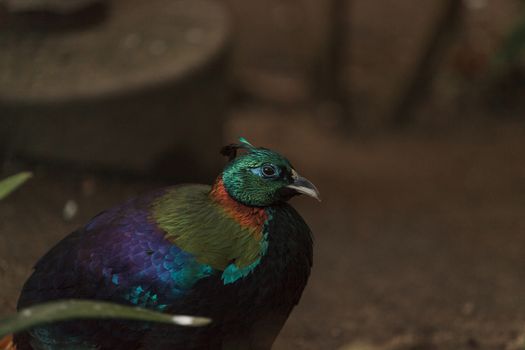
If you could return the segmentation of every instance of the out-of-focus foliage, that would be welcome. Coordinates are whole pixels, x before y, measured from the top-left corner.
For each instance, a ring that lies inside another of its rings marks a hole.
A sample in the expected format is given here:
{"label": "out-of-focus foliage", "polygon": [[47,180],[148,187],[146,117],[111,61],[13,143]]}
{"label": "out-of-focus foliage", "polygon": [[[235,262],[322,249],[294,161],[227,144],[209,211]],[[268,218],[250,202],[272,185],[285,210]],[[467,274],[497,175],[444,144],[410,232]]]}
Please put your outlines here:
{"label": "out-of-focus foliage", "polygon": [[495,60],[497,65],[508,65],[517,64],[525,54],[525,0],[521,0],[523,8],[521,15],[518,21],[513,29],[504,42],[501,48],[497,54]]}
{"label": "out-of-focus foliage", "polygon": [[21,172],[21,173],[11,176],[1,181],[0,182],[0,201],[6,197],[20,186],[30,178],[32,177],[32,173],[28,172]]}
{"label": "out-of-focus foliage", "polygon": [[23,330],[50,323],[60,321],[76,319],[124,319],[148,322],[158,322],[183,326],[203,326],[208,324],[212,321],[207,318],[182,315],[173,315],[161,313],[138,307],[127,306],[113,303],[84,300],[64,300],[37,305],[24,309],[13,315],[0,320],[0,338],[7,335],[16,333]]}

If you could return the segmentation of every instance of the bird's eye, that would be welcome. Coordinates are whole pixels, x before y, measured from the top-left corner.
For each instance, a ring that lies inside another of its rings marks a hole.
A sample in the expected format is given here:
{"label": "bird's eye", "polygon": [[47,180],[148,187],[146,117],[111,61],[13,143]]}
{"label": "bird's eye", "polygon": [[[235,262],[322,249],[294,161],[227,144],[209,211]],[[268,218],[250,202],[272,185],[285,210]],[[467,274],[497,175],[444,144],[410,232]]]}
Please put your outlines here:
{"label": "bird's eye", "polygon": [[272,177],[276,175],[276,170],[273,166],[269,165],[264,165],[262,168],[262,172],[265,177]]}
{"label": "bird's eye", "polygon": [[281,169],[276,166],[272,164],[264,164],[264,165],[254,168],[250,169],[252,173],[260,177],[267,179],[275,179],[279,177],[281,173]]}

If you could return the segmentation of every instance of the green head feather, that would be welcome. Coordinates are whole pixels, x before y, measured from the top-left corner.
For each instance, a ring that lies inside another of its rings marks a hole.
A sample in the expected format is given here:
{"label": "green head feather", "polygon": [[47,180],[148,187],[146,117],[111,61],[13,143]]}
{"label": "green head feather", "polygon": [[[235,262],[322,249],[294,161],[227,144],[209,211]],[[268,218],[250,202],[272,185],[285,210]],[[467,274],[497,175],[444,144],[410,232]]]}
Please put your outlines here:
{"label": "green head feather", "polygon": [[[286,200],[290,197],[291,192],[286,188],[294,182],[293,175],[295,172],[289,161],[284,157],[276,152],[268,149],[255,147],[245,139],[241,137],[238,144],[231,144],[223,148],[221,153],[229,157],[230,161],[222,173],[222,177],[226,190],[230,196],[239,202],[246,205],[262,207],[271,205],[279,201]],[[240,150],[241,154],[237,155]]]}

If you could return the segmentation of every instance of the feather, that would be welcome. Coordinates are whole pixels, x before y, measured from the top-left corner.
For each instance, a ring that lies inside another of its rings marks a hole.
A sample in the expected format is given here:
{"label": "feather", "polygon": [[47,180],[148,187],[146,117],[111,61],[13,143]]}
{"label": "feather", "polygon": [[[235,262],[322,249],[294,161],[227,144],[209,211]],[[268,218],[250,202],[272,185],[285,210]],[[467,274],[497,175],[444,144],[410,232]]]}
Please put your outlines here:
{"label": "feather", "polygon": [[[295,210],[283,201],[281,190],[293,180],[289,175],[293,169],[287,159],[270,150],[255,147],[241,137],[239,143],[225,146],[221,151],[230,161],[213,185],[184,185],[162,189],[133,199],[101,213],[62,240],[39,260],[24,286],[18,302],[18,308],[56,299],[93,299],[110,301],[173,313],[210,317],[214,321],[210,326],[190,329],[119,320],[100,320],[69,321],[43,326],[15,335],[13,339],[2,340],[3,350],[14,350],[10,344],[16,344],[18,350],[41,349],[153,350],[160,349],[203,349],[232,347],[269,349],[294,306],[298,302],[307,281],[312,263],[312,240],[309,228]],[[262,172],[253,172],[248,170],[269,163],[280,169],[278,178],[265,179]],[[242,157],[237,157],[238,150],[246,152]]]}

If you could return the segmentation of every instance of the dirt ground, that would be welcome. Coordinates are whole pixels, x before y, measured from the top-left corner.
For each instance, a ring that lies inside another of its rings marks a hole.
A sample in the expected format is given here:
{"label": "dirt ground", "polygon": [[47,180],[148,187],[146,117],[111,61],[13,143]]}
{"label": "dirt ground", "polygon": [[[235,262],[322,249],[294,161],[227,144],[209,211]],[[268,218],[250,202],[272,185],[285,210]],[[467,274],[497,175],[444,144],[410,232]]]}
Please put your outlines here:
{"label": "dirt ground", "polygon": [[[256,144],[274,148],[289,156],[298,171],[318,185],[324,200],[320,203],[302,197],[292,200],[315,233],[315,266],[308,286],[301,301],[277,341],[274,349],[523,349],[525,342],[525,255],[523,249],[525,240],[525,125],[485,126],[453,131],[402,133],[392,135],[342,138],[314,118],[299,118],[287,112],[287,118],[274,110],[241,110],[235,111],[227,130],[231,137],[241,134]],[[34,179],[0,205],[0,315],[14,310],[18,291],[36,259],[62,237],[101,210],[143,191],[163,185],[159,182],[123,179],[37,168]],[[63,208],[68,199],[78,203],[78,214],[71,220],[63,220]]]}
{"label": "dirt ground", "polygon": [[[352,1],[349,45],[343,79],[352,101],[352,109],[358,125],[369,126],[375,134],[342,136],[335,123],[320,111],[305,107],[314,92],[312,81],[323,49],[328,22],[326,3],[312,0],[249,2],[242,0],[222,0],[231,8],[236,29],[232,65],[234,85],[256,101],[270,101],[274,107],[236,107],[226,128],[227,143],[242,135],[257,145],[273,148],[288,156],[300,173],[316,183],[324,200],[320,203],[302,197],[292,200],[315,233],[314,271],[299,306],[295,309],[275,345],[275,350],[302,349],[372,350],[475,349],[525,349],[525,341],[525,183],[525,124],[494,124],[476,119],[477,113],[454,113],[463,102],[460,98],[485,74],[486,64],[520,12],[517,0],[465,1],[482,5],[468,9],[465,28],[444,64],[433,89],[439,103],[430,106],[431,113],[419,113],[419,121],[427,124],[412,131],[379,131],[409,73],[434,19],[440,0],[414,0]],[[132,196],[168,183],[89,173],[63,168],[36,167],[34,179],[0,204],[0,316],[14,311],[20,288],[37,259],[56,242],[99,212]],[[79,206],[72,219],[64,218],[64,206],[71,200]],[[26,166],[14,163],[7,171],[26,170]],[[441,129],[431,131],[430,124]]]}

